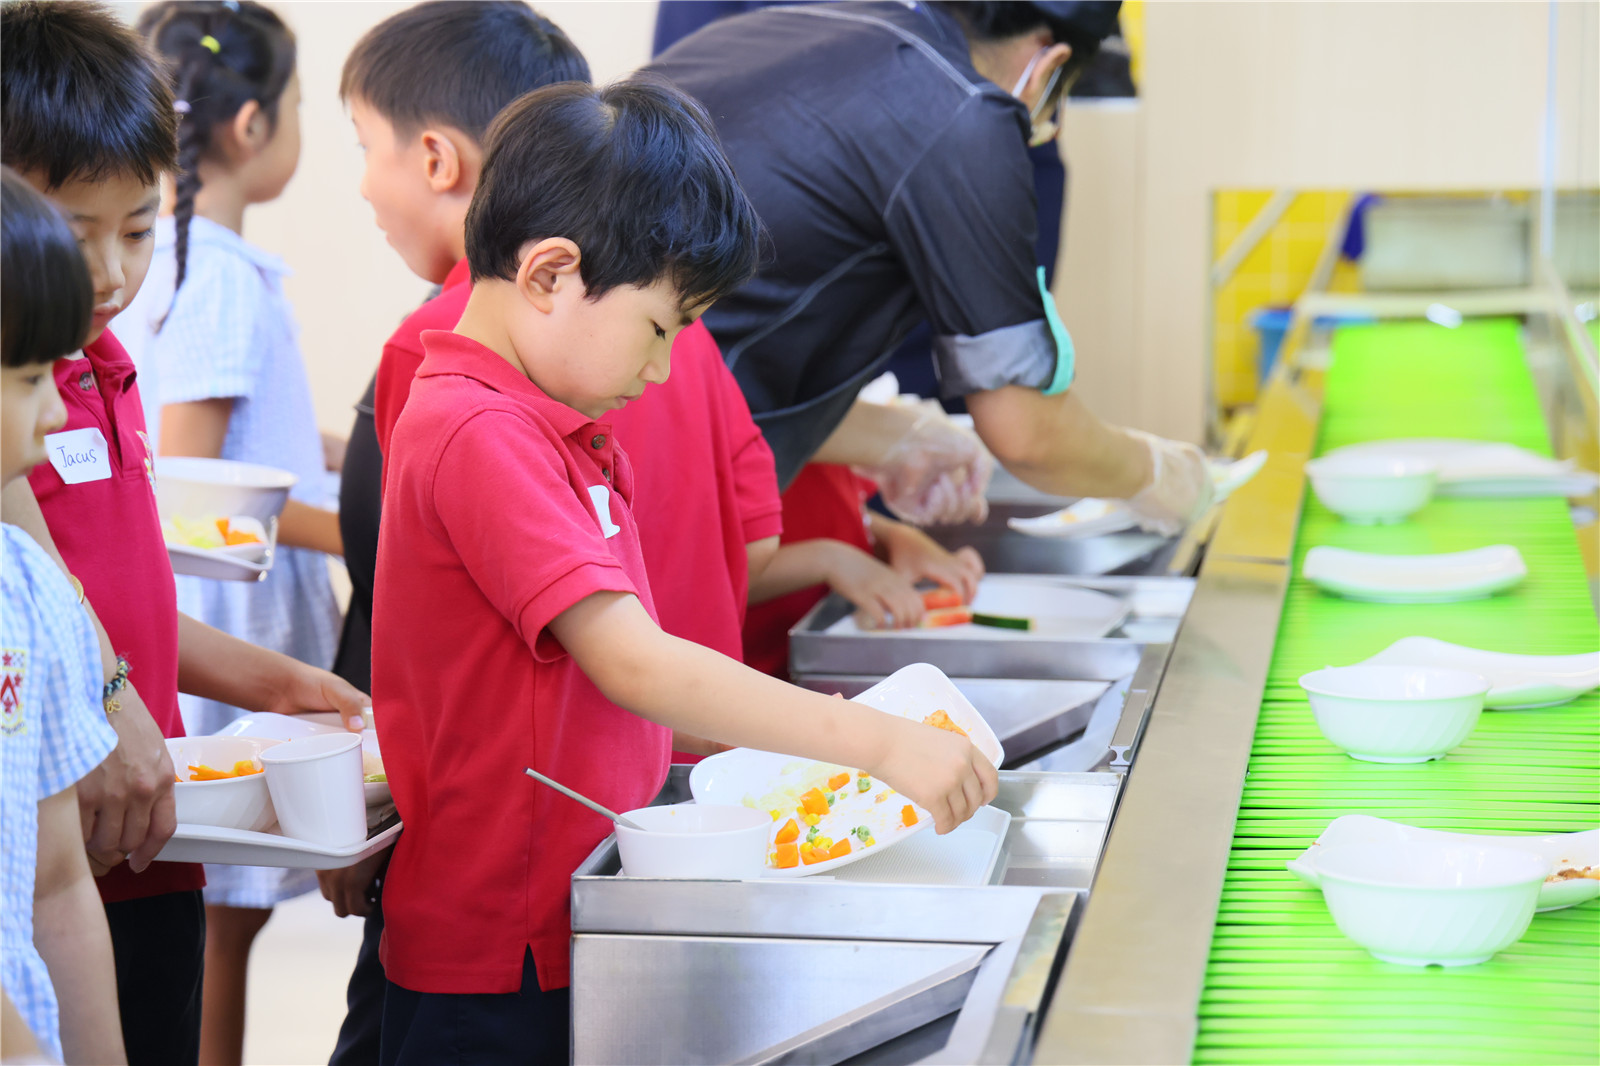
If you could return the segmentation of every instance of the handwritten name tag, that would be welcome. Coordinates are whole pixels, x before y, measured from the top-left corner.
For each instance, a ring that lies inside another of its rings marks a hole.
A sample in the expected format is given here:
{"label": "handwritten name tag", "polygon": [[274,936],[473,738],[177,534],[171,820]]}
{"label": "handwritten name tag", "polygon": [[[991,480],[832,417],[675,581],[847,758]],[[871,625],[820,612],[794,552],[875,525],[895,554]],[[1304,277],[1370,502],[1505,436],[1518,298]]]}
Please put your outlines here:
{"label": "handwritten name tag", "polygon": [[107,479],[112,475],[107,443],[101,431],[93,426],[48,435],[44,438],[49,461],[66,484],[74,484]]}
{"label": "handwritten name tag", "polygon": [[604,537],[609,539],[621,531],[621,527],[615,524],[611,516],[609,504],[610,494],[606,486],[590,486],[588,490],[596,511]]}

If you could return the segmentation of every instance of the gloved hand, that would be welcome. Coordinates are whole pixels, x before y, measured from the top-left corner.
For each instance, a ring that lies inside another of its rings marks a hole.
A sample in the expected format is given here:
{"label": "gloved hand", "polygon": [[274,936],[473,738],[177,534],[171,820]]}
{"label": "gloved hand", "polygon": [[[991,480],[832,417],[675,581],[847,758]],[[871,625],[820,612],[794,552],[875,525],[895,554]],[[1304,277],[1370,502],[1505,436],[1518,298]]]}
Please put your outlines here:
{"label": "gloved hand", "polygon": [[908,430],[875,465],[856,468],[861,475],[875,481],[889,510],[899,519],[919,526],[983,521],[989,511],[985,493],[993,471],[993,460],[976,436],[953,423],[937,406],[925,409]]}
{"label": "gloved hand", "polygon": [[1124,429],[1126,433],[1145,444],[1150,451],[1152,474],[1150,482],[1127,501],[1143,530],[1173,537],[1205,513],[1213,500],[1214,486],[1203,452],[1194,445],[1159,437],[1134,429]]}

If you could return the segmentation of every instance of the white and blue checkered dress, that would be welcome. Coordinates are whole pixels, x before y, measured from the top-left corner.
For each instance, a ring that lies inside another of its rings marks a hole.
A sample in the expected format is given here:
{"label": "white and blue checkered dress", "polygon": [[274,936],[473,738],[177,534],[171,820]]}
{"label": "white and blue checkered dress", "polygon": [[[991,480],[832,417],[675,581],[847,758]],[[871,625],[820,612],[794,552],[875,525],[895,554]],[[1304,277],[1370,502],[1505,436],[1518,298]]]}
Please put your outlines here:
{"label": "white and blue checkered dress", "polygon": [[0,982],[45,1051],[61,1060],[58,1001],[46,967],[33,944],[33,904],[38,843],[38,803],[76,783],[110,754],[118,739],[105,720],[101,704],[102,675],[99,646],[91,624],[74,591],[55,563],[30,537],[15,526],[0,525],[0,576],[4,612],[0,619]]}
{"label": "white and blue checkered dress", "polygon": [[[127,345],[139,365],[147,405],[154,394],[163,405],[230,397],[234,401],[221,457],[288,470],[300,478],[290,497],[313,506],[330,506],[329,481],[293,312],[282,285],[287,266],[221,225],[196,216],[191,224],[186,281],[174,302],[171,297],[175,267],[174,230],[171,218],[159,221],[152,269],[135,303],[123,315],[146,327],[168,316],[159,330]],[[233,635],[322,668],[331,666],[341,622],[323,553],[280,546],[272,569],[260,584],[177,577],[178,610]],[[312,872],[207,866],[207,903],[263,909],[312,888],[316,882]],[[195,735],[211,735],[243,712],[229,705],[182,695],[180,702],[187,731]]]}

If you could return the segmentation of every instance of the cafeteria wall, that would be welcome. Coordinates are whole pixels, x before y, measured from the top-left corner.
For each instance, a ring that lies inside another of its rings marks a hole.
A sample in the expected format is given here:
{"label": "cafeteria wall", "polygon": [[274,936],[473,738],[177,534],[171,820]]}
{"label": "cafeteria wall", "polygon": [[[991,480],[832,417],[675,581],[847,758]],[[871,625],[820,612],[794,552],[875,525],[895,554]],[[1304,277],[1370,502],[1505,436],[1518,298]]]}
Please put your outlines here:
{"label": "cafeteria wall", "polygon": [[[1206,412],[1210,195],[1222,188],[1466,189],[1537,188],[1541,180],[1541,135],[1545,114],[1549,7],[1544,3],[1156,3],[1144,7],[1144,60],[1138,101],[1072,104],[1064,126],[1063,147],[1071,168],[1063,253],[1054,290],[1079,351],[1077,388],[1102,417],[1200,441]],[[1565,187],[1600,185],[1600,4],[1558,3],[1556,183]]]}

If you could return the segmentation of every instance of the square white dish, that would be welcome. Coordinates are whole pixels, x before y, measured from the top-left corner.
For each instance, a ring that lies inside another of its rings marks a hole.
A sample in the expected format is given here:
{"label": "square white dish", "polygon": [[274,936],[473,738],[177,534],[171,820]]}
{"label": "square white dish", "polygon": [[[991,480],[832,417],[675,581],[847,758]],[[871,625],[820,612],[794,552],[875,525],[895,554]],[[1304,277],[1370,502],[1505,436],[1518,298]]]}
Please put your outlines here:
{"label": "square white dish", "polygon": [[999,859],[1012,815],[991,805],[981,808],[966,822],[948,834],[920,833],[892,850],[872,849],[857,862],[835,870],[832,876],[837,880],[864,883],[982,886],[989,883]]}
{"label": "square white dish", "polygon": [[[867,825],[876,844],[863,848],[853,839],[851,853],[833,860],[783,869],[767,868],[766,877],[797,877],[828,873],[897,845],[932,826],[932,816],[874,778],[866,792],[857,791],[855,769],[742,747],[713,755],[696,764],[690,775],[690,791],[697,803],[779,810],[771,828],[774,836],[794,814],[799,795],[814,786],[827,791],[825,781],[837,772],[849,772],[850,779],[839,792],[840,800],[820,824],[824,833],[839,841],[853,825]],[[904,667],[853,700],[897,716],[919,721],[941,709],[968,734],[971,741],[997,768],[1004,762],[1003,748],[988,725],[949,679],[934,666],[922,663]],[[902,826],[900,811],[910,804],[918,815],[915,825]],[[891,793],[881,802],[876,797],[886,792]]]}
{"label": "square white dish", "polygon": [[860,628],[852,613],[837,621],[825,631],[828,635],[856,636],[890,635],[913,638],[994,640],[999,639],[1095,640],[1105,636],[1126,620],[1132,607],[1124,600],[1093,590],[1040,582],[1025,575],[998,575],[986,575],[980,582],[978,592],[969,606],[975,612],[1032,619],[1033,627],[1026,631],[968,624],[928,628],[869,630]]}
{"label": "square white dish", "polygon": [[1388,555],[1348,550],[1324,545],[1312,548],[1303,560],[1302,575],[1323,590],[1351,599],[1382,603],[1444,603],[1482,598],[1515,586],[1528,572],[1519,551],[1512,545],[1498,545],[1456,553],[1413,555]]}
{"label": "square white dish", "polygon": [[[1520,835],[1461,834],[1420,828],[1367,815],[1345,815],[1334,820],[1302,854],[1286,864],[1289,871],[1310,885],[1320,887],[1320,878],[1316,866],[1316,855],[1321,847],[1335,845],[1388,845],[1422,841],[1438,841],[1488,845],[1530,852],[1549,862],[1552,878],[1564,870],[1600,867],[1600,829],[1574,833],[1536,836]],[[1587,877],[1570,877],[1562,880],[1547,880],[1539,892],[1538,910],[1542,912],[1570,907],[1600,896],[1600,881]]]}
{"label": "square white dish", "polygon": [[1489,680],[1491,687],[1483,702],[1486,709],[1527,709],[1560,705],[1600,685],[1600,652],[1571,655],[1520,655],[1480,650],[1422,636],[1411,636],[1397,641],[1361,663],[1421,666],[1462,670],[1478,674]]}

